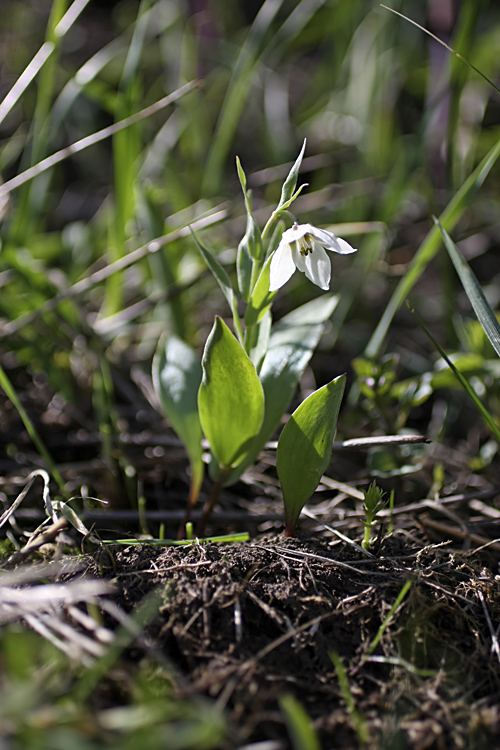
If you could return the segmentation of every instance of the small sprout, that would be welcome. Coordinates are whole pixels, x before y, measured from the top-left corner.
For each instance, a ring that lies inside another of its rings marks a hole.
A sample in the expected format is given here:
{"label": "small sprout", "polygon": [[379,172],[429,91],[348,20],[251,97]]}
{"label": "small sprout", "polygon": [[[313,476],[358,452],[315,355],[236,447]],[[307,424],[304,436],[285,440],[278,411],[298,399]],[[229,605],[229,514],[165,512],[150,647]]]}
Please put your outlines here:
{"label": "small sprout", "polygon": [[364,528],[364,538],[361,546],[366,550],[368,550],[371,543],[371,530],[376,518],[377,514],[388,504],[383,500],[384,494],[383,490],[377,486],[375,482],[373,482],[365,493],[363,508],[365,513]]}

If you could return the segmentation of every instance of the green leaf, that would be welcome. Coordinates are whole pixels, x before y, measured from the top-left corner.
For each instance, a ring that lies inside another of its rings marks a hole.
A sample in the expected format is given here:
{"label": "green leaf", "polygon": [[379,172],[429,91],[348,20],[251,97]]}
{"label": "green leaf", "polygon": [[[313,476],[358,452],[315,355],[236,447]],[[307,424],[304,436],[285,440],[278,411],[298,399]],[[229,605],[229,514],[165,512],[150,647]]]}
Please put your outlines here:
{"label": "green leaf", "polygon": [[250,199],[250,194],[247,190],[246,176],[240,162],[239,157],[236,157],[237,170],[244,197],[247,217],[246,232],[239,245],[237,256],[237,265],[238,287],[243,298],[247,303],[252,292],[254,268],[254,264],[260,264],[263,249],[261,232],[253,217]]}
{"label": "green leaf", "polygon": [[257,332],[257,339],[254,346],[250,349],[250,358],[254,364],[257,372],[259,375],[262,363],[268,349],[272,323],[272,316],[270,311],[268,310],[258,325]]}
{"label": "green leaf", "polygon": [[292,536],[297,521],[303,506],[315,491],[324,472],[329,464],[339,411],[345,387],[345,375],[341,375],[326,385],[311,394],[294,412],[283,429],[278,442],[277,455],[277,470],[283,493],[287,536]]}
{"label": "green leaf", "polygon": [[276,211],[280,211],[291,204],[294,195],[300,168],[304,154],[306,145],[306,139],[304,139],[303,145],[298,157],[291,169],[283,185],[279,204]]}
{"label": "green leaf", "polygon": [[234,310],[234,291],[231,282],[227,273],[223,267],[219,263],[213,254],[206,248],[203,245],[192,228],[190,228],[191,233],[196,244],[205,261],[215,277],[221,288],[228,302],[228,303],[232,313]]}
{"label": "green leaf", "polygon": [[270,278],[270,264],[273,256],[270,256],[263,267],[256,284],[244,314],[244,321],[247,326],[251,326],[259,322],[272,305],[276,292],[269,292]]}
{"label": "green leaf", "polygon": [[161,405],[173,428],[186,447],[191,465],[191,487],[189,505],[194,504],[198,496],[203,476],[203,467],[201,442],[202,434],[200,420],[198,414],[198,392],[202,378],[202,369],[198,358],[190,347],[179,338],[172,336],[165,343],[160,344],[153,361],[152,376],[154,388]]}
{"label": "green leaf", "polygon": [[210,334],[207,340],[202,360],[203,376],[198,397],[200,420],[206,437],[210,444],[212,452],[222,471],[226,471],[243,460],[261,426],[264,409],[264,394],[254,366],[244,350],[221,318],[217,316]]}
{"label": "green leaf", "polygon": [[477,317],[487,336],[499,357],[500,355],[500,326],[495,314],[488,302],[480,285],[476,277],[456,245],[437,219],[435,221],[440,230],[445,246],[452,261],[466,293]]}
{"label": "green leaf", "polygon": [[321,336],[325,322],[332,314],[338,302],[338,297],[333,295],[323,295],[298,308],[284,317],[273,327],[267,351],[259,371],[259,375],[265,398],[265,410],[261,428],[245,458],[229,475],[226,481],[226,486],[236,481],[257,456],[278,427],[282,417],[290,403],[299,380],[308,364]]}
{"label": "green leaf", "polygon": [[279,424],[282,417],[290,403],[299,380],[308,364],[322,334],[325,321],[331,316],[338,302],[338,297],[333,295],[324,295],[296,309],[280,320],[271,333],[268,350],[261,367],[260,376],[264,391],[266,407],[261,433],[265,433],[265,441],[269,439]]}
{"label": "green leaf", "polygon": [[250,299],[253,267],[253,261],[250,255],[247,239],[247,235],[246,234],[238,246],[236,267],[237,267],[238,288],[243,299],[246,303]]}
{"label": "green leaf", "polygon": [[246,177],[238,157],[237,158],[237,168],[241,186],[244,194],[247,217],[246,233],[242,241],[246,247],[249,255],[253,260],[260,261],[262,254],[262,240],[259,228],[254,219],[251,206],[250,195],[246,188]]}

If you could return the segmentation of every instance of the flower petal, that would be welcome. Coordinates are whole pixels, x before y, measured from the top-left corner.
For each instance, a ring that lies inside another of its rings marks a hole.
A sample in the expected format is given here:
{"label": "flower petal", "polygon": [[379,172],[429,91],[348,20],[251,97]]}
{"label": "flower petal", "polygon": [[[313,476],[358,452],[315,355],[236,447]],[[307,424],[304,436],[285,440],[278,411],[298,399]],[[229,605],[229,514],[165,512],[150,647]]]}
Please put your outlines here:
{"label": "flower petal", "polygon": [[301,224],[303,225],[294,224],[291,228],[285,231],[282,236],[282,240],[290,244],[291,244],[302,238],[309,233],[314,233],[315,228],[309,224]]}
{"label": "flower petal", "polygon": [[336,252],[340,254],[350,254],[358,251],[351,246],[348,242],[336,236],[332,235],[334,239],[332,243],[328,248],[330,250]]}
{"label": "flower petal", "polygon": [[342,254],[349,254],[355,252],[357,250],[344,240],[336,236],[334,233],[314,227],[310,225],[302,225],[305,226],[309,226],[310,228],[309,232],[316,240],[320,242],[322,246],[329,250]]}
{"label": "flower petal", "polygon": [[306,225],[300,225],[308,228],[307,232],[324,246],[328,248],[336,239],[336,235],[326,230],[321,229],[313,226],[313,225],[308,224]]}
{"label": "flower petal", "polygon": [[298,270],[305,273],[306,269],[305,258],[301,253],[296,243],[291,244],[291,249],[293,261]]}
{"label": "flower petal", "polygon": [[270,282],[269,291],[274,292],[286,283],[294,273],[295,269],[295,264],[292,256],[292,252],[289,243],[284,241],[284,235],[271,260],[270,269]]}
{"label": "flower petal", "polygon": [[319,243],[315,243],[312,253],[308,254],[305,259],[305,271],[306,277],[319,287],[325,290],[329,290],[331,275],[331,268],[330,259],[323,247]]}

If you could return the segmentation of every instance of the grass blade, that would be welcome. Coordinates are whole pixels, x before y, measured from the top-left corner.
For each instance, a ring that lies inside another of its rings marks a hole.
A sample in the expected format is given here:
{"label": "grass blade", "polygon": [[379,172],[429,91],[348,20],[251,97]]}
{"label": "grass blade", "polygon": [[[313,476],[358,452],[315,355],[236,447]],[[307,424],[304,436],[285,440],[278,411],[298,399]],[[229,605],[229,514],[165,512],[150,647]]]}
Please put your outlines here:
{"label": "grass blade", "polygon": [[285,694],[279,701],[289,733],[293,748],[293,750],[321,750],[319,740],[307,713],[300,702],[290,694]]}
{"label": "grass blade", "polygon": [[[414,257],[408,271],[398,284],[365,350],[365,357],[375,357],[379,353],[388,330],[394,316],[429,263],[437,253],[441,242],[441,236],[438,227],[434,226],[427,235]],[[500,140],[499,140],[465,181],[444,210],[440,217],[440,224],[448,230],[452,229],[457,223],[469,201],[481,186],[500,155]]]}
{"label": "grass blade", "polygon": [[394,615],[410,589],[412,584],[412,579],[408,579],[405,583],[388,613],[381,625],[376,635],[368,649],[368,655],[372,655],[375,649],[387,628],[391,622]]}
{"label": "grass blade", "polygon": [[67,497],[64,481],[56,467],[53,459],[30,419],[21,402],[5,371],[0,364],[0,386],[3,390],[16,409],[29,435],[40,454],[43,458],[48,468],[58,485],[63,495]]}
{"label": "grass blade", "polygon": [[500,357],[500,326],[494,312],[489,304],[479,283],[476,277],[458,248],[444,228],[436,218],[435,223],[439,227],[445,246],[457,272],[466,293],[477,317],[496,352]]}
{"label": "grass blade", "polygon": [[46,171],[67,158],[97,143],[110,137],[119,131],[129,127],[151,116],[157,112],[173,103],[192,90],[200,86],[199,81],[192,81],[185,84],[172,93],[128,117],[89,135],[58,151],[0,185],[0,199],[14,190],[33,179],[38,175]]}
{"label": "grass blade", "polygon": [[366,744],[370,738],[367,723],[363,715],[357,710],[355,700],[350,689],[348,677],[345,667],[339,655],[336,651],[332,650],[329,654],[334,665],[341,693],[345,703],[347,711],[350,716],[359,739],[361,745]]}
{"label": "grass blade", "polygon": [[410,306],[410,310],[421,328],[424,332],[453,372],[457,379],[464,388],[472,400],[479,411],[485,422],[489,426],[496,438],[500,442],[500,431],[495,421],[481,402],[474,390],[465,377],[456,367],[433,336],[415,311]]}
{"label": "grass blade", "polygon": [[476,73],[493,88],[496,92],[500,94],[500,90],[491,79],[458,52],[437,36],[415,21],[394,9],[381,4],[381,7],[399,16],[413,25],[440,44]]}

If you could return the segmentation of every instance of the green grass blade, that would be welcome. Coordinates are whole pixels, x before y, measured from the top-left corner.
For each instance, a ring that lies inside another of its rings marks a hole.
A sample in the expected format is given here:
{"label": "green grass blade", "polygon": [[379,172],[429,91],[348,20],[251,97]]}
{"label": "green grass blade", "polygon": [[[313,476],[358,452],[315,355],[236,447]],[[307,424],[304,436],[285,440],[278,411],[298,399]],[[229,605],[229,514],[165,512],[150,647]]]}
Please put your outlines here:
{"label": "green grass blade", "polygon": [[202,195],[211,195],[219,189],[222,176],[223,166],[240,116],[249,95],[251,79],[261,53],[263,41],[274,18],[283,4],[283,0],[266,0],[260,9],[253,23],[234,68],[234,73],[224,100],[209,154],[207,160],[202,188]]}
{"label": "green grass blade", "polygon": [[[138,123],[129,128],[116,132],[113,137],[114,198],[115,206],[110,233],[109,253],[112,260],[117,260],[123,256],[126,242],[128,238],[128,228],[134,220],[136,210],[135,189],[138,173],[138,161],[141,150],[141,136]],[[139,76],[140,64],[144,47],[149,16],[146,12],[150,4],[150,0],[142,0],[124,66],[115,111],[115,122],[120,121],[134,114],[140,106],[141,85]],[[113,315],[120,311],[123,305],[123,280],[119,273],[107,280],[104,303],[104,316]]]}
{"label": "green grass blade", "polygon": [[381,625],[376,635],[368,649],[368,655],[372,654],[390,623],[396,611],[411,588],[412,580],[410,579],[405,582],[395,601]]}
{"label": "green grass blade", "polygon": [[151,622],[158,613],[163,600],[162,593],[159,586],[144,597],[132,615],[127,617],[116,631],[114,639],[100,658],[96,660],[92,666],[84,671],[72,687],[70,694],[71,699],[78,702],[82,702],[86,700],[103,677],[108,674],[121,654],[132,642],[136,638],[141,635],[146,626]]}
{"label": "green grass blade", "polygon": [[46,463],[47,467],[57,483],[64,497],[68,497],[65,487],[65,483],[60,474],[51,455],[30,419],[5,371],[0,364],[0,386],[3,390],[16,409],[29,435],[40,454]]}
{"label": "green grass blade", "polygon": [[[438,227],[434,226],[427,235],[414,257],[407,273],[400,281],[389,302],[365,350],[365,357],[376,357],[379,353],[388,330],[394,316],[409,293],[439,249],[442,239]],[[500,155],[500,139],[488,153],[459,189],[441,215],[439,220],[441,225],[449,231],[455,226],[472,197],[481,186]]]}
{"label": "green grass blade", "polygon": [[370,738],[367,723],[363,715],[357,710],[355,700],[350,689],[348,677],[345,667],[339,655],[336,651],[332,650],[329,654],[335,668],[339,685],[347,711],[350,716],[355,728],[360,744],[366,744]]}
{"label": "green grass blade", "polygon": [[381,7],[399,16],[422,31],[444,47],[477,74],[485,81],[498,93],[500,93],[500,88],[497,87],[495,83],[480,70],[458,52],[437,36],[424,27],[419,24],[415,21],[394,9],[381,4]]}
{"label": "green grass blade", "polygon": [[[47,123],[52,103],[57,63],[57,56],[53,54],[41,72],[38,88],[36,105],[33,126],[33,133],[31,157],[31,165],[43,158],[46,142]],[[55,32],[56,28],[66,12],[67,0],[54,0],[51,11],[47,33],[46,41],[54,46],[56,53],[59,39]]]}
{"label": "green grass blade", "polygon": [[297,37],[326,0],[301,0],[294,9],[279,27],[273,30],[273,24],[282,6],[287,7],[283,0],[267,0],[262,5],[254,21],[234,67],[234,73],[227,91],[206,165],[201,195],[208,196],[213,195],[220,187],[225,161],[241,115],[248,100],[252,87],[252,80],[259,69],[263,59],[272,55],[272,59],[269,63],[270,67],[276,66],[279,59],[288,49],[292,48]]}
{"label": "green grass blade", "polygon": [[479,283],[476,277],[456,245],[439,221],[436,218],[435,221],[440,230],[445,246],[457,272],[466,293],[477,317],[496,352],[500,357],[500,325],[493,310],[489,304]]}
{"label": "green grass blade", "polygon": [[482,403],[474,390],[465,377],[457,368],[449,358],[415,311],[410,307],[411,311],[419,325],[453,372],[457,379],[466,391],[479,411],[485,422],[490,428],[500,444],[500,430],[492,417]]}
{"label": "green grass blade", "polygon": [[247,532],[205,537],[201,538],[176,540],[172,539],[128,539],[102,540],[103,544],[112,545],[138,545],[146,547],[179,546],[193,546],[197,544],[216,543],[240,543],[249,541],[250,537]]}
{"label": "green grass blade", "polygon": [[299,701],[290,694],[286,694],[280,698],[279,703],[284,716],[292,744],[293,750],[321,750],[321,745],[307,713]]}
{"label": "green grass blade", "polygon": [[[46,154],[48,145],[52,102],[54,97],[59,49],[62,34],[55,32],[66,13],[67,0],[53,0],[45,38],[46,49],[51,51],[46,56],[39,68],[40,73],[38,82],[35,109],[31,130],[30,145],[24,155],[23,161],[32,166],[42,159]],[[26,243],[29,237],[36,229],[40,215],[40,208],[43,204],[50,182],[50,178],[48,174],[45,179],[40,179],[37,183],[27,186],[24,190],[16,213],[10,227],[9,236],[15,245]]]}

